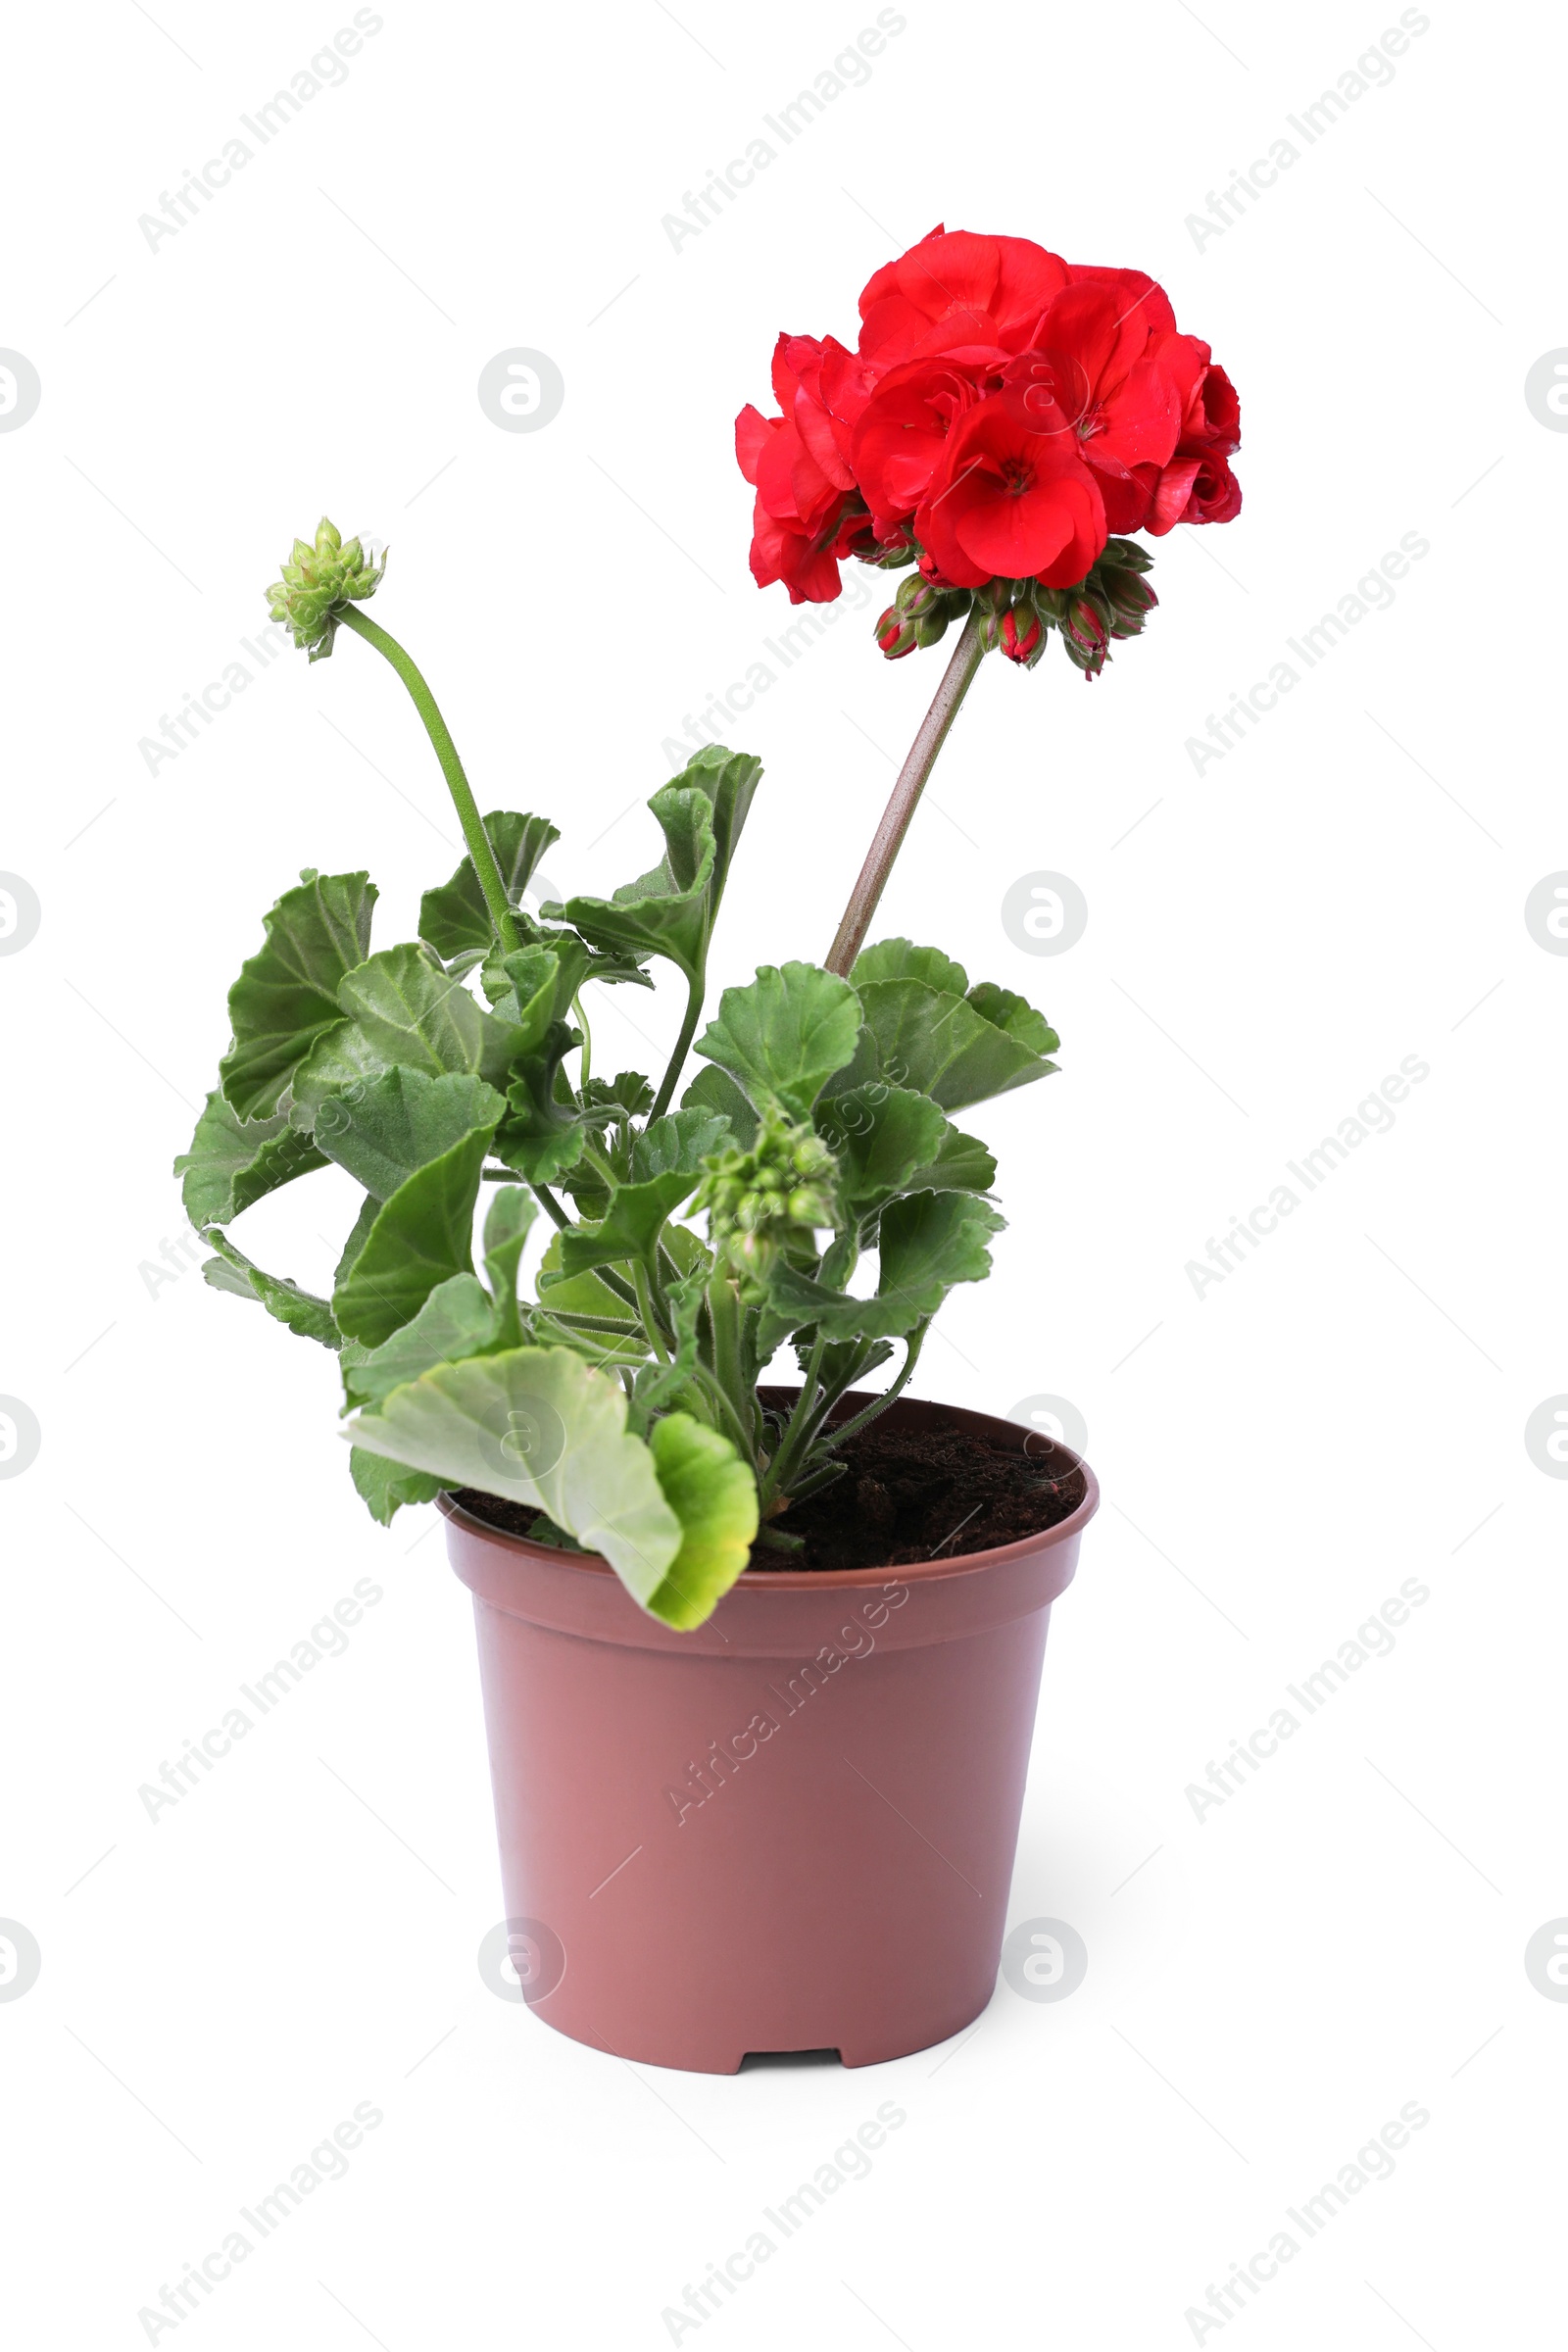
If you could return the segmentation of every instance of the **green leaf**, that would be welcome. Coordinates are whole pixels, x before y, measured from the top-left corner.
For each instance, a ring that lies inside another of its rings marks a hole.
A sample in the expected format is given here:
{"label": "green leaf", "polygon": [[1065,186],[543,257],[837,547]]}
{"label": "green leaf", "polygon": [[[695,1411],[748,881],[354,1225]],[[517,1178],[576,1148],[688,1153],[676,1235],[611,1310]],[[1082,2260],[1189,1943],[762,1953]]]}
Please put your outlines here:
{"label": "green leaf", "polygon": [[858,1222],[880,1209],[887,1201],[909,1189],[909,1179],[939,1152],[949,1122],[931,1098],[907,1089],[872,1083],[819,1104],[814,1124],[839,1160],[839,1192],[850,1216]]}
{"label": "green leaf", "polygon": [[517,1345],[521,1338],[517,1307],[517,1276],[524,1244],[538,1213],[538,1202],[531,1194],[520,1186],[505,1186],[497,1191],[486,1213],[483,1231],[484,1265],[501,1321],[501,1344]]}
{"label": "green leaf", "polygon": [[959,1282],[982,1280],[992,1271],[987,1242],[1006,1222],[987,1202],[962,1193],[922,1193],[894,1202],[882,1213],[879,1244],[880,1261],[878,1297],[913,1309],[911,1321],[934,1314],[950,1289]]}
{"label": "green leaf", "polygon": [[365,872],[312,878],[282,895],[264,920],[265,945],[244,966],[227,999],[233,1041],[220,1068],[221,1091],[242,1119],[274,1111],[294,1070],[320,1035],[342,1016],[337,993],[344,976],[367,959],[375,890]]}
{"label": "green leaf", "polygon": [[758,1109],[773,1099],[797,1121],[808,1117],[827,1079],[853,1058],[861,1022],[858,995],[848,982],[816,966],[796,961],[780,967],[760,966],[752,984],[723,991],[717,1018],[697,1042],[697,1052],[730,1073]]}
{"label": "green leaf", "polygon": [[637,1072],[620,1072],[612,1081],[591,1078],[579,1096],[585,1111],[603,1110],[618,1121],[641,1115],[650,1108],[654,1100],[654,1089],[647,1078]]}
{"label": "green leaf", "polygon": [[[473,950],[488,951],[495,933],[472,858],[466,855],[449,882],[424,893],[419,906],[419,937],[446,960]],[[540,858],[561,836],[556,826],[540,816],[494,810],[480,820],[495,856],[509,906],[517,907]]]}
{"label": "green leaf", "polygon": [[269,1312],[298,1336],[311,1338],[335,1350],[341,1341],[328,1301],[305,1291],[289,1278],[271,1277],[247,1258],[219,1229],[213,1227],[204,1235],[219,1255],[203,1263],[203,1276],[213,1287],[259,1299]]}
{"label": "green leaf", "polygon": [[935,948],[917,947],[905,938],[882,941],[859,953],[850,976],[857,989],[863,983],[913,978],[941,992],[965,997],[969,985],[964,967]]}
{"label": "green leaf", "polygon": [[861,983],[858,992],[866,1024],[874,1039],[885,1078],[932,1097],[944,1109],[951,1110],[1005,1092],[1049,1074],[1055,1066],[1017,1037],[987,1019],[967,998],[936,990],[913,977]]}
{"label": "green leaf", "polygon": [[734,1080],[718,1067],[710,1065],[699,1071],[681,1097],[682,1109],[701,1109],[728,1118],[736,1146],[745,1152],[754,1147],[760,1121],[758,1113]]}
{"label": "green leaf", "polygon": [[712,805],[703,791],[670,784],[655,794],[648,804],[665,836],[665,854],[659,866],[616,891],[610,902],[579,896],[542,910],[550,917],[564,917],[594,946],[607,952],[644,957],[656,954],[675,962],[691,982],[702,972],[710,925],[710,894],[716,858]]}
{"label": "green leaf", "polygon": [[670,1214],[697,1187],[700,1173],[694,1168],[654,1176],[647,1181],[616,1187],[604,1219],[562,1233],[561,1265],[566,1276],[581,1274],[601,1265],[636,1260],[652,1269],[656,1266],[659,1239]]}
{"label": "green leaf", "polygon": [[435,1287],[455,1274],[471,1272],[471,1234],[483,1162],[494,1132],[494,1119],[477,1125],[450,1149],[412,1174],[379,1209],[358,1255],[334,1291],[333,1310],[342,1333],[372,1348],[380,1345],[416,1313]]}
{"label": "green leaf", "polygon": [[341,1287],[363,1249],[382,1204],[373,1195],[366,1194],[335,1269],[333,1279],[334,1291]]}
{"label": "green leaf", "polygon": [[350,1452],[350,1469],[354,1484],[376,1522],[388,1526],[399,1507],[432,1500],[446,1489],[446,1482],[418,1471],[407,1470],[363,1448],[354,1446]]}
{"label": "green leaf", "polygon": [[617,1380],[589,1366],[566,1348],[521,1348],[432,1369],[388,1396],[377,1414],[364,1414],[348,1428],[354,1444],[456,1487],[468,1487],[537,1508],[585,1547],[603,1553],[638,1597],[655,1592],[683,1546],[683,1523],[664,1495],[650,1447],[626,1429],[627,1396]]}
{"label": "green leaf", "polygon": [[727,1439],[683,1413],[671,1413],[655,1426],[649,1444],[662,1493],[681,1525],[681,1546],[651,1591],[630,1588],[651,1614],[682,1631],[703,1622],[747,1566],[760,1520],[756,1480]]}
{"label": "green leaf", "polygon": [[765,1357],[792,1332],[807,1328],[821,1330],[830,1342],[902,1336],[923,1317],[917,1302],[899,1295],[858,1298],[834,1289],[779,1259],[769,1271],[766,1282],[767,1298],[760,1331],[759,1352]]}
{"label": "green leaf", "polygon": [[395,1061],[378,1047],[371,1044],[354,1021],[341,1017],[334,1027],[325,1031],[294,1071],[289,1092],[290,1122],[309,1131],[323,1101],[333,1095],[348,1092],[383,1074]]}
{"label": "green leaf", "polygon": [[698,1106],[666,1114],[646,1127],[633,1141],[631,1174],[635,1182],[674,1173],[699,1175],[704,1157],[722,1149],[730,1141],[727,1118]]}
{"label": "green leaf", "polygon": [[982,1017],[1035,1054],[1045,1056],[1060,1049],[1059,1037],[1045,1017],[1022,998],[995,983],[979,983],[967,993],[967,1001]]}
{"label": "green leaf", "polygon": [[988,1191],[995,1178],[996,1162],[985,1146],[954,1127],[931,1098],[906,1089],[874,1083],[818,1103],[814,1123],[838,1158],[840,1194],[853,1220],[860,1222],[874,1216],[895,1197],[925,1191]]}
{"label": "green leaf", "polygon": [[315,1137],[321,1150],[360,1183],[378,1201],[385,1202],[416,1171],[481,1125],[494,1129],[505,1109],[503,1098],[472,1072],[449,1072],[433,1078],[416,1068],[397,1066],[348,1093],[324,1098],[316,1112]]}
{"label": "green leaf", "polygon": [[382,1344],[366,1353],[345,1354],[343,1368],[346,1407],[378,1404],[394,1390],[437,1365],[487,1353],[497,1345],[499,1320],[495,1303],[472,1274],[458,1274],[434,1287],[416,1314]]}
{"label": "green leaf", "polygon": [[416,945],[404,944],[370,957],[339,983],[339,1008],[355,1024],[366,1047],[382,1057],[383,1067],[399,1065],[421,1070],[431,1077],[458,1071],[477,1072],[488,1081],[504,1086],[508,1066],[517,1043],[513,1025],[484,1011],[461,981],[447,974]]}
{"label": "green leaf", "polygon": [[710,913],[715,913],[762,769],[760,761],[752,756],[730,753],[725,746],[711,745],[700,752],[666,789],[696,788],[710,800],[716,856]]}
{"label": "green leaf", "polygon": [[182,1178],[182,1200],[187,1217],[196,1228],[226,1223],[272,1190],[325,1163],[309,1135],[292,1128],[285,1116],[242,1121],[220,1091],[209,1094],[188,1150],[174,1160],[173,1172]]}

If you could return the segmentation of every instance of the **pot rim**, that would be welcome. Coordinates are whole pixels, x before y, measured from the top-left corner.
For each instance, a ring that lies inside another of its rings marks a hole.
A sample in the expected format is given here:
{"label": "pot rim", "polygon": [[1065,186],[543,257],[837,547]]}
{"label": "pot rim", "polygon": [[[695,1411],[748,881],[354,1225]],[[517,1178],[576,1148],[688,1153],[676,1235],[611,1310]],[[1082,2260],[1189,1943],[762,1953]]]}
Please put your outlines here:
{"label": "pot rim", "polygon": [[[1047,1528],[1000,1546],[919,1562],[847,1570],[745,1569],[723,1597],[745,1591],[794,1592],[864,1590],[895,1581],[928,1583],[974,1574],[1075,1540],[1099,1508],[1101,1494],[1098,1479],[1086,1459],[1064,1444],[1053,1440],[1053,1449],[1081,1473],[1085,1482],[1085,1494],[1070,1514]],[[446,1491],[436,1497],[436,1506],[446,1520],[533,1561],[605,1579],[625,1591],[617,1572],[602,1554],[564,1551],[504,1530],[466,1510]],[[904,1396],[887,1410],[894,1416],[912,1408],[921,1417],[940,1415],[960,1427],[979,1425],[979,1431],[1018,1432],[1021,1452],[1028,1434],[1020,1424],[970,1408]],[[864,1392],[850,1391],[839,1400],[834,1413],[848,1415],[874,1399]],[[769,1390],[762,1393],[798,1395],[798,1390]]]}

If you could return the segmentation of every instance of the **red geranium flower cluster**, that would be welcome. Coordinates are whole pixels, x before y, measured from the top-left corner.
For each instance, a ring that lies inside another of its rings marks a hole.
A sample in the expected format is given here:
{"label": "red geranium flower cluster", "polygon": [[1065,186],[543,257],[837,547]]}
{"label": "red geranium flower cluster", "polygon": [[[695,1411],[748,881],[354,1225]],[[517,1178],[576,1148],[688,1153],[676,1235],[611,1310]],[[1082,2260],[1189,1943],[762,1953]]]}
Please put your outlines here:
{"label": "red geranium flower cluster", "polygon": [[888,565],[915,561],[934,590],[978,592],[1001,580],[1060,592],[1087,582],[1111,534],[1231,519],[1242,498],[1228,460],[1240,443],[1238,397],[1204,342],[1179,332],[1165,292],[1143,271],[1072,265],[1030,241],[938,229],[872,277],[861,294],[858,347],[784,333],[774,353],[773,386],[781,414],[768,419],[748,405],[735,423],[738,463],[757,492],[751,564],[759,586],[783,580],[793,603],[829,601],[841,593],[840,561],[849,555]]}

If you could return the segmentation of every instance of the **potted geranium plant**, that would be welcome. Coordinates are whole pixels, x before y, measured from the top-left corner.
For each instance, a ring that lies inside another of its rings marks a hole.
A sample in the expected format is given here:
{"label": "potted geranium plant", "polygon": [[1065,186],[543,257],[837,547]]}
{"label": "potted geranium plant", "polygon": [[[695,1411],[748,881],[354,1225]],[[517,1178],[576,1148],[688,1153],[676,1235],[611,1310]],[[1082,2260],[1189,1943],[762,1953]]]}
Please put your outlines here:
{"label": "potted geranium plant", "polygon": [[[863,938],[927,772],[986,651],[1032,668],[1054,632],[1088,678],[1152,608],[1148,553],[1124,534],[1233,514],[1237,407],[1230,383],[1142,272],[1072,267],[1027,241],[935,231],[867,284],[858,348],[781,335],[773,377],[781,415],[737,419],[737,455],[757,494],[752,569],[798,601],[836,597],[846,557],[906,572],[876,636],[890,658],[961,632],[824,963],[791,960],[706,1004],[710,942],[761,770],[757,759],[712,745],[651,797],[663,855],[622,889],[525,909],[524,891],[557,829],[541,815],[480,810],[419,669],[365,610],[385,569],[324,520],[268,593],[314,662],[347,629],[384,656],[409,689],[436,752],[468,846],[459,870],[423,895],[416,940],[372,950],[369,875],[306,872],[275,906],[227,1001],[233,1037],[180,1170],[188,1213],[215,1248],[207,1276],[339,1355],[353,1479],[375,1518],[439,1497],[458,1573],[474,1592],[512,1946],[528,2000],[563,2031],[632,2058],[728,2072],[750,2051],[831,2047],[856,2064],[925,2046],[976,2015],[994,1984],[1050,1603],[1068,1581],[1098,1491],[1078,1457],[1005,1423],[906,1396],[929,1324],[952,1287],[987,1274],[995,1160],[952,1115],[1050,1073],[1057,1039],[1039,1010],[932,947]],[[254,1200],[331,1160],[364,1189],[329,1293],[315,1295],[251,1263],[227,1229]],[[591,1067],[587,990],[652,984],[659,972],[685,991],[678,1041],[662,1072],[605,1075]],[[799,1378],[768,1385],[785,1348]]]}

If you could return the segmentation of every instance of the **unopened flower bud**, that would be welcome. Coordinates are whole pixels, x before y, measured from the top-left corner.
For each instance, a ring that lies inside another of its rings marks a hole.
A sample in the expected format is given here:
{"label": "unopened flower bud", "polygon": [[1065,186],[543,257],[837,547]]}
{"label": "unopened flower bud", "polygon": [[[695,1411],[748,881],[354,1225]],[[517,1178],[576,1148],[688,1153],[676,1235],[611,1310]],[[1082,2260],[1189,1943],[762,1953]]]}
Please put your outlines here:
{"label": "unopened flower bud", "polygon": [[385,568],[386,555],[383,550],[378,564],[366,553],[358,536],[345,543],[329,518],[320,519],[313,545],[297,538],[289,560],[280,568],[280,578],[266,591],[273,619],[291,628],[296,645],[307,652],[312,662],[329,656],[340,614],[347,603],[366,601],[375,593]]}
{"label": "unopened flower bud", "polygon": [[1002,615],[1000,625],[1000,649],[1008,660],[1020,663],[1032,663],[1044,647],[1045,632],[1038,615],[1030,604],[1019,604]]}
{"label": "unopened flower bud", "polygon": [[914,623],[906,620],[896,606],[886,609],[875,623],[876,642],[884,655],[890,661],[901,659],[914,650],[919,641]]}

